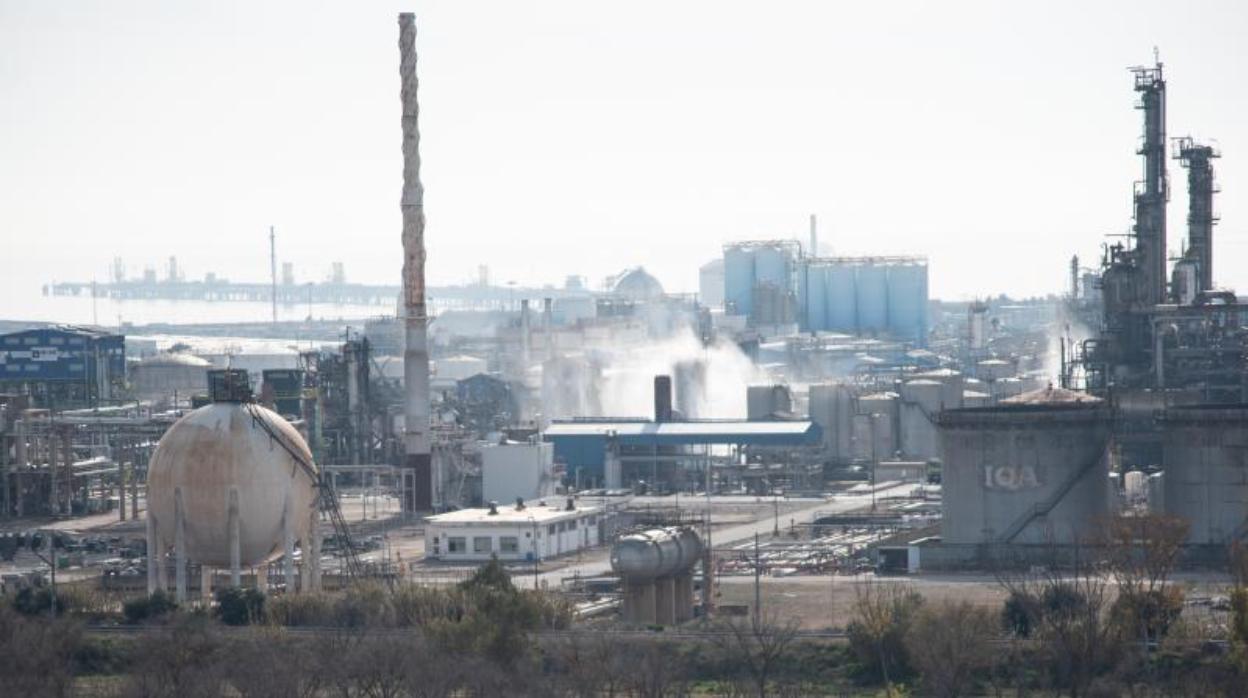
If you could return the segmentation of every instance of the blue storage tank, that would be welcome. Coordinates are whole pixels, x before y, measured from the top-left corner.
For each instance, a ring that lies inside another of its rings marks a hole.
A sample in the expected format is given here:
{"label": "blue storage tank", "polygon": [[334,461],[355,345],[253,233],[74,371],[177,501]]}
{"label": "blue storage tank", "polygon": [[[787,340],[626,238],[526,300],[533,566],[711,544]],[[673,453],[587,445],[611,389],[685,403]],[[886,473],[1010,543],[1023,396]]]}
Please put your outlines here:
{"label": "blue storage tank", "polygon": [[924,345],[927,333],[928,283],[926,264],[918,260],[911,262],[899,263],[889,267],[888,282],[889,293],[888,302],[888,329],[896,338]]}
{"label": "blue storage tank", "polygon": [[848,333],[855,333],[859,331],[857,316],[857,265],[846,262],[838,262],[827,267],[824,275],[826,300],[826,330]]}
{"label": "blue storage tank", "polygon": [[806,312],[806,319],[805,330],[811,332],[827,330],[827,295],[826,282],[828,266],[820,264],[808,264],[805,268],[805,296],[803,306]]}
{"label": "blue storage tank", "polygon": [[869,333],[886,332],[888,328],[888,267],[882,264],[868,262],[861,265],[857,270],[856,301],[858,327],[859,333]]}
{"label": "blue storage tank", "polygon": [[754,248],[742,245],[727,246],[724,251],[724,297],[726,311],[730,314],[747,315],[752,307],[752,292],[755,281],[754,274]]}
{"label": "blue storage tank", "polygon": [[779,289],[793,290],[795,285],[793,276],[794,262],[791,250],[778,245],[764,245],[754,248],[754,285],[769,284]]}

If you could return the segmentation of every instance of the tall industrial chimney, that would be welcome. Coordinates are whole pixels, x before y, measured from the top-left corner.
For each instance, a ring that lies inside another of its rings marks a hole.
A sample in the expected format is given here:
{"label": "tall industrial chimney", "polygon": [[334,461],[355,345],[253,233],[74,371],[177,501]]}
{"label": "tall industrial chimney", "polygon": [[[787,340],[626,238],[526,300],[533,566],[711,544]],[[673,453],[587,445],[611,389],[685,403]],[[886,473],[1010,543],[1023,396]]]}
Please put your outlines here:
{"label": "tall industrial chimney", "polygon": [[811,213],[809,217],[810,251],[810,257],[819,257],[818,245],[817,222],[816,214]]}
{"label": "tall industrial chimney", "polygon": [[272,320],[275,325],[278,321],[277,308],[277,274],[275,248],[275,230],[274,226],[270,226],[270,255],[271,277],[271,296]]}
{"label": "tall industrial chimney", "polygon": [[399,39],[402,117],[403,187],[401,195],[405,329],[404,373],[406,394],[405,407],[404,461],[402,475],[402,507],[405,512],[426,511],[432,509],[432,471],[431,464],[429,364],[425,288],[425,263],[423,189],[420,179],[420,164],[415,37],[416,33],[414,13],[400,13],[398,19],[400,31]]}

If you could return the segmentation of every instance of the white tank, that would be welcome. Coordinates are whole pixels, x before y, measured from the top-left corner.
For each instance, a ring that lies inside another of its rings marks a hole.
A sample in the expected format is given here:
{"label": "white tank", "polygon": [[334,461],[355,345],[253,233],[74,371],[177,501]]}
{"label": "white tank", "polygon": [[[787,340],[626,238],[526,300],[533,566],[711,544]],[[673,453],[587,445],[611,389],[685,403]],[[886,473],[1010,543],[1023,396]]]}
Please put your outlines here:
{"label": "white tank", "polygon": [[307,471],[277,439],[299,454],[305,463],[312,465],[311,453],[301,435],[282,416],[257,405],[220,402],[201,407],[177,421],[162,437],[150,461],[147,481],[149,508],[162,551],[173,546],[175,538],[175,500],[180,489],[184,514],[184,530],[187,558],[204,565],[223,568],[230,566],[229,517],[231,490],[237,493],[241,566],[253,566],[266,561],[282,551],[286,532],[284,514],[289,514],[293,539],[306,541],[317,504],[314,474]]}
{"label": "white tank", "polygon": [[661,528],[622,536],[612,547],[610,559],[613,570],[628,579],[643,580],[669,576],[686,571],[695,565],[702,555],[702,544],[697,534],[690,528]]}

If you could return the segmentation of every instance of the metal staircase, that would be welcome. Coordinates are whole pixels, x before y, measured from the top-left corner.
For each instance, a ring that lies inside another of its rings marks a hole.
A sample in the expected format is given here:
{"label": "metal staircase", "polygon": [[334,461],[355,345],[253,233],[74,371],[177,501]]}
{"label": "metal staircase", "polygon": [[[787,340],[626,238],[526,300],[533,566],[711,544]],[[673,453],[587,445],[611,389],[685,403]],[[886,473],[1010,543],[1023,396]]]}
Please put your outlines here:
{"label": "metal staircase", "polygon": [[358,578],[363,576],[363,564],[359,557],[346,521],[341,512],[336,495],[328,479],[293,445],[279,432],[274,430],[272,426],[254,403],[246,403],[244,407],[252,418],[253,424],[261,429],[276,443],[291,456],[294,461],[312,480],[317,489],[319,510],[330,520],[338,545],[339,555],[344,561],[348,578]]}

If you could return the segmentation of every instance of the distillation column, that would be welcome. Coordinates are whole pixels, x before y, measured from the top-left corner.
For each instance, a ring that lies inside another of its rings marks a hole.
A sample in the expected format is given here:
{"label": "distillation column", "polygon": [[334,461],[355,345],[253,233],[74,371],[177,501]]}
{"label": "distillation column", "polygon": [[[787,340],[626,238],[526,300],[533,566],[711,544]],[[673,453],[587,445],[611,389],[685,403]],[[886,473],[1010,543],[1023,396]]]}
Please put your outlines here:
{"label": "distillation column", "polygon": [[1188,171],[1188,184],[1189,200],[1187,221],[1188,225],[1188,248],[1185,258],[1193,260],[1196,265],[1197,292],[1213,290],[1212,269],[1213,265],[1212,244],[1213,226],[1218,222],[1213,207],[1213,198],[1217,190],[1211,160],[1221,156],[1212,146],[1198,143],[1188,136],[1177,140],[1178,151],[1175,156]]}
{"label": "distillation column", "polygon": [[1137,263],[1141,269],[1139,299],[1144,305],[1153,305],[1167,302],[1166,243],[1166,205],[1168,198],[1168,181],[1165,158],[1166,119],[1165,82],[1161,63],[1157,62],[1153,68],[1134,68],[1134,90],[1141,94],[1136,107],[1144,112],[1143,142],[1137,153],[1144,157],[1144,179],[1136,183],[1134,195],[1135,213],[1134,231]]}

